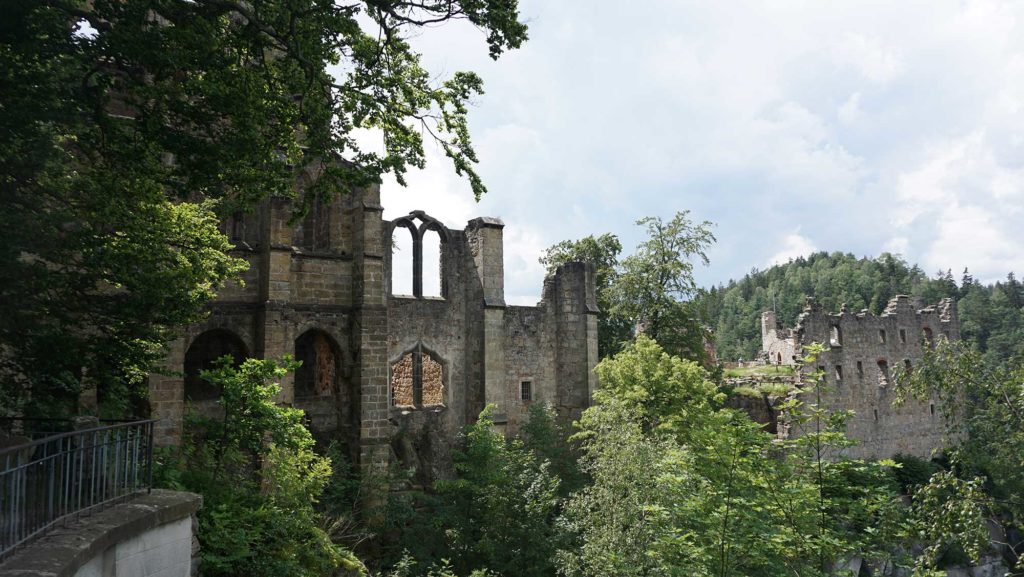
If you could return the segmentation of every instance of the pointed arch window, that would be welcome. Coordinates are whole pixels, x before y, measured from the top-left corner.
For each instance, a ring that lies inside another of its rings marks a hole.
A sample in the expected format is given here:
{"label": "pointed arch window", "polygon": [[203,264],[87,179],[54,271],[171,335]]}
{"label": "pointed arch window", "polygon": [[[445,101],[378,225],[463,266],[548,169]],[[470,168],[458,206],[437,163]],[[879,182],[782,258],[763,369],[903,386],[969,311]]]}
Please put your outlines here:
{"label": "pointed arch window", "polygon": [[390,400],[392,406],[407,409],[444,406],[444,365],[438,356],[424,347],[422,343],[418,343],[415,347],[401,356],[391,367]]}
{"label": "pointed arch window", "polygon": [[[397,241],[394,246],[401,246],[404,233],[398,232],[400,228],[407,229],[411,235],[412,271],[412,296],[417,298],[430,297],[447,298],[447,286],[444,263],[449,235],[447,228],[437,220],[421,211],[415,211],[392,222],[392,239]],[[395,289],[401,285],[401,280],[408,271],[403,271],[394,265],[400,263],[404,266],[408,266],[406,258],[393,258],[391,275],[392,285],[392,294],[396,294]],[[431,260],[425,266],[425,259]]]}

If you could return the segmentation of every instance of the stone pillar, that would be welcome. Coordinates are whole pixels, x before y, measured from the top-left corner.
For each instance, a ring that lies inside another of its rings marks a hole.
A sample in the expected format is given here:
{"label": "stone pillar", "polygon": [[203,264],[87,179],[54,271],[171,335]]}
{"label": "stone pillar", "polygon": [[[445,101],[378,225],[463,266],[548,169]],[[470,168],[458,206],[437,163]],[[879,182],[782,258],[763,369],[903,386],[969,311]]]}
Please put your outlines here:
{"label": "stone pillar", "polygon": [[578,262],[561,265],[554,276],[553,304],[556,322],[556,358],[557,384],[556,407],[561,417],[568,419],[577,419],[584,409],[588,407],[597,384],[593,369],[597,362],[597,308],[595,296],[594,270],[592,265]]}
{"label": "stone pillar", "polygon": [[469,221],[466,232],[483,297],[483,326],[484,402],[498,407],[492,415],[495,425],[505,425],[509,403],[506,381],[504,338],[504,315],[505,311],[503,263],[503,222],[496,218],[482,217]]}
{"label": "stone pillar", "polygon": [[[265,232],[268,242],[264,243],[260,293],[263,306],[257,318],[254,357],[266,359],[279,359],[286,354],[294,354],[294,345],[289,339],[291,331],[285,330],[284,306],[291,301],[291,268],[293,229],[289,224],[291,216],[291,205],[283,198],[271,198],[266,213]],[[294,396],[294,373],[290,372],[279,381],[283,392],[277,397],[278,402],[290,404]]]}
{"label": "stone pillar", "polygon": [[[353,274],[353,339],[352,348],[355,353],[353,379],[359,393],[359,458],[364,477],[369,480],[384,474],[387,468],[390,454],[389,441],[390,434],[388,389],[386,284],[384,262],[386,249],[382,208],[379,202],[379,186],[375,185],[363,191],[353,193],[362,195],[362,202],[357,202],[351,215],[354,233]],[[367,505],[372,508],[380,496],[370,491]]]}
{"label": "stone pillar", "polygon": [[762,312],[761,327],[762,343],[767,342],[769,335],[773,335],[775,330],[777,329],[777,317],[775,311],[766,311]]}

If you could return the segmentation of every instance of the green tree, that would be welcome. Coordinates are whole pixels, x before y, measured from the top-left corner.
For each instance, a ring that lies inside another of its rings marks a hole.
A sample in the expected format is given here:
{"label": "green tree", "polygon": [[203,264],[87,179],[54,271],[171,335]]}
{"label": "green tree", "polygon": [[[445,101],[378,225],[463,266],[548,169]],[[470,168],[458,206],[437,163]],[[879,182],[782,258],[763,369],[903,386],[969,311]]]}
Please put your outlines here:
{"label": "green tree", "polygon": [[690,220],[688,211],[681,211],[667,222],[659,217],[646,217],[636,223],[647,228],[648,239],[639,244],[634,254],[620,261],[621,244],[615,235],[590,236],[576,241],[563,241],[547,249],[540,261],[551,273],[564,262],[581,261],[595,264],[597,296],[599,308],[599,357],[606,358],[619,352],[632,338],[637,328],[671,350],[688,357],[703,359],[705,355],[704,343],[708,335],[689,299],[696,294],[697,288],[693,276],[693,258],[707,264],[706,250],[715,241],[710,222],[695,223]]}
{"label": "green tree", "polygon": [[[943,530],[952,535],[947,541],[961,546],[974,559],[989,546],[984,519],[990,516],[999,522],[1009,538],[1006,544],[1007,559],[1020,573],[1024,544],[1019,536],[1024,528],[1024,356],[1013,357],[1006,363],[994,364],[987,361],[984,355],[968,343],[940,340],[910,372],[900,371],[897,375],[897,392],[899,400],[911,396],[922,399],[937,397],[940,401],[952,445],[947,454],[953,466],[953,472],[934,475],[922,508],[925,516],[931,515],[933,532]],[[929,551],[937,558],[942,549]],[[987,497],[981,494],[980,487],[985,489]]]}
{"label": "green tree", "polygon": [[464,574],[484,568],[502,575],[545,576],[554,574],[553,556],[560,540],[554,519],[560,503],[558,478],[550,470],[550,462],[538,457],[519,440],[508,440],[494,428],[489,407],[481,413],[477,422],[465,428],[465,446],[455,454],[456,479],[437,481],[435,505],[428,518],[413,526],[407,540],[441,540],[444,544],[443,553],[434,561],[449,560],[455,573]]}
{"label": "green tree", "polygon": [[849,443],[840,431],[843,419],[819,410],[820,402],[794,398],[786,406],[791,426],[804,429],[790,440],[776,440],[741,412],[721,407],[722,398],[699,365],[667,354],[656,342],[640,336],[634,344],[599,365],[602,384],[594,407],[585,412],[577,436],[582,445],[582,467],[594,481],[569,499],[564,520],[577,542],[559,552],[559,569],[569,576],[661,576],[831,575],[838,563],[856,554],[872,557],[887,557],[887,549],[906,536],[901,502],[886,468],[881,464],[831,459],[830,454]]}
{"label": "green tree", "polygon": [[[472,166],[477,160],[466,122],[467,103],[483,90],[479,77],[468,71],[437,79],[427,73],[408,41],[421,27],[462,19],[484,31],[492,58],[526,40],[526,26],[520,22],[516,0],[433,0],[410,2],[383,0],[194,0],[13,0],[5,3],[0,36],[0,199],[0,378],[6,409],[29,403],[54,410],[55,399],[70,407],[83,381],[126,384],[138,391],[173,326],[195,321],[216,289],[239,272],[243,263],[226,255],[228,241],[216,231],[216,220],[268,197],[295,198],[296,180],[303,181],[295,212],[391,173],[401,182],[407,167],[424,165],[424,135],[438,143],[478,196],[486,189]],[[381,153],[361,149],[355,137],[358,129],[380,130],[385,147]]]}
{"label": "green tree", "polygon": [[302,423],[303,411],[278,405],[275,400],[281,388],[274,382],[297,365],[288,359],[283,362],[249,359],[236,369],[230,356],[222,358],[213,370],[202,372],[203,378],[223,392],[218,401],[219,417],[189,416],[179,458],[172,460],[160,477],[174,480],[173,487],[202,493],[205,503],[199,514],[199,536],[204,574],[215,576],[330,576],[340,567],[361,573],[366,571],[352,553],[332,543],[316,505],[332,474],[331,461],[313,452],[314,440]]}
{"label": "green tree", "polygon": [[702,324],[686,301],[696,294],[697,287],[693,277],[694,258],[708,265],[706,250],[715,241],[710,222],[695,223],[689,219],[689,211],[680,211],[668,222],[658,217],[646,217],[636,223],[647,228],[648,239],[638,245],[636,252],[621,262],[622,272],[612,288],[613,313],[626,319],[671,351],[689,358],[703,358],[706,333]]}

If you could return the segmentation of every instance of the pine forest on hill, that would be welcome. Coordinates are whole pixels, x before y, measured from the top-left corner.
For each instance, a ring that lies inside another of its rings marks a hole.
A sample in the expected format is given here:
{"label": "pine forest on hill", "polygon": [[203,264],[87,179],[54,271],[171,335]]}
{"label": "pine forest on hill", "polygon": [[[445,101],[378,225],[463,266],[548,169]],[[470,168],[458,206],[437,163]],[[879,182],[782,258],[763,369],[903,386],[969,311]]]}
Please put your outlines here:
{"label": "pine forest on hill", "polygon": [[739,280],[701,292],[695,303],[706,324],[713,329],[717,354],[722,361],[750,360],[756,357],[761,346],[760,324],[761,312],[774,309],[784,327],[794,326],[807,297],[815,297],[829,312],[837,312],[844,303],[852,311],[866,310],[880,314],[891,297],[900,294],[912,295],[928,305],[947,297],[957,299],[962,326],[962,339],[975,343],[991,363],[1003,361],[1024,347],[1024,287],[1011,271],[1004,280],[989,285],[974,279],[966,269],[958,282],[949,270],[929,276],[919,266],[909,264],[899,256],[885,253],[876,258],[858,258],[851,254],[818,252],[765,270],[754,270]]}

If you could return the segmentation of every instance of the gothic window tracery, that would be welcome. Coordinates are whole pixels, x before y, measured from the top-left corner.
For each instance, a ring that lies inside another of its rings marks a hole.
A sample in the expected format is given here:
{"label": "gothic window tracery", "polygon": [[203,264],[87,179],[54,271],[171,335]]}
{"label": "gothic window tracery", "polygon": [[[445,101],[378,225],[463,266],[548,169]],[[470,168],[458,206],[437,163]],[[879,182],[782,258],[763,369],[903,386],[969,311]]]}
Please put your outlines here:
{"label": "gothic window tracery", "polygon": [[[392,259],[391,279],[392,283],[391,294],[404,294],[398,288],[409,286],[402,282],[407,274],[412,272],[411,295],[417,298],[430,297],[446,298],[447,294],[447,284],[444,273],[445,252],[448,239],[447,229],[438,221],[421,211],[415,211],[392,222],[392,241],[396,250]],[[411,271],[408,270],[408,257],[403,254],[406,236],[398,230],[403,228],[409,231],[411,238]]]}
{"label": "gothic window tracery", "polygon": [[417,344],[413,349],[405,353],[391,367],[390,397],[392,406],[407,409],[444,406],[444,368],[440,359],[421,344]]}

